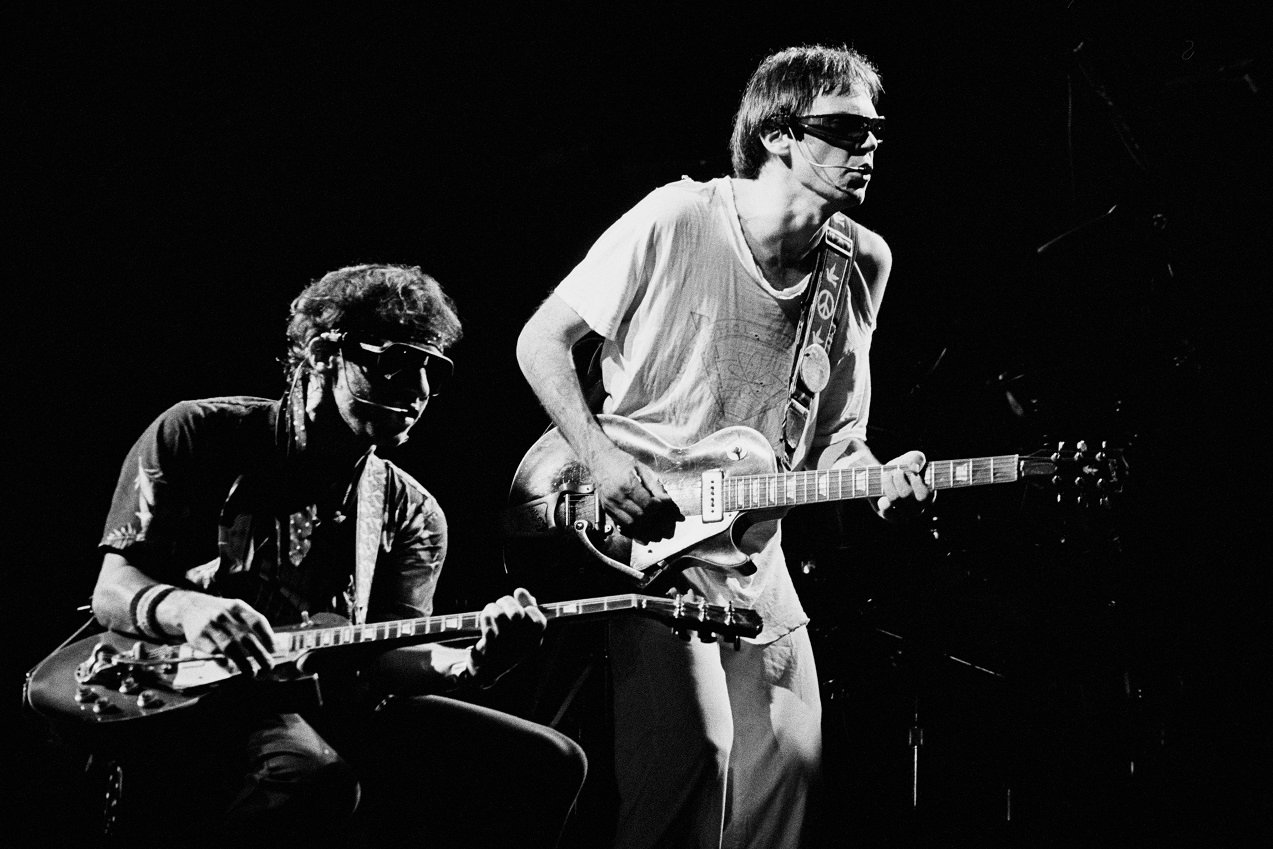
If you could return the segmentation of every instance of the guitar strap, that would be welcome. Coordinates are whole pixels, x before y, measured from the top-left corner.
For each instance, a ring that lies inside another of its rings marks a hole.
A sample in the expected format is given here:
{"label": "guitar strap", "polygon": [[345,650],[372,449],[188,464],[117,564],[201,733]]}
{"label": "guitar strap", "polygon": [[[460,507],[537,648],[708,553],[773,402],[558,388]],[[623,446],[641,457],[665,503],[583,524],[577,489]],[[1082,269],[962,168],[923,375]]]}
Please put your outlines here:
{"label": "guitar strap", "polygon": [[[384,537],[388,479],[387,462],[370,450],[359,460],[355,469],[357,487],[346,495],[333,521],[343,522],[345,515],[354,514],[354,564],[350,583],[344,594],[347,617],[356,625],[365,625],[377,560]],[[245,571],[252,551],[260,547],[259,535],[263,532],[273,534],[273,525],[254,531],[252,509],[246,505],[243,484],[246,476],[240,476],[234,483],[221,509],[218,558],[188,571],[185,579],[206,590],[228,574]],[[293,567],[301,565],[309,548],[309,532],[317,512],[312,504],[307,509],[281,518],[284,525],[281,558],[289,558]],[[248,601],[267,611],[282,604],[288,612],[305,610],[305,604],[294,590],[277,581]]]}
{"label": "guitar strap", "polygon": [[387,483],[387,470],[385,461],[372,451],[366,455],[364,468],[358,484],[355,550],[355,575],[350,617],[354,624],[364,624],[366,620],[375,567],[381,544],[385,517],[385,495]]}
{"label": "guitar strap", "polygon": [[802,308],[796,334],[798,345],[789,382],[790,391],[783,428],[784,465],[789,470],[795,467],[797,449],[806,434],[809,424],[809,414],[814,398],[828,383],[831,366],[829,352],[835,333],[841,292],[853,269],[856,249],[856,227],[845,215],[833,215],[825,228]]}

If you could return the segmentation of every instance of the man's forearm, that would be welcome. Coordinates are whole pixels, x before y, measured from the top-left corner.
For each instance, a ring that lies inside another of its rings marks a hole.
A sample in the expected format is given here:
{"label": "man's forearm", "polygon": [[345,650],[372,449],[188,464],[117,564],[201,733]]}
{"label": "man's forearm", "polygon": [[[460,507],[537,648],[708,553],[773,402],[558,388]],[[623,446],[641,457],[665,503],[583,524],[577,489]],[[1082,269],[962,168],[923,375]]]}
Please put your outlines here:
{"label": "man's forearm", "polygon": [[570,349],[558,340],[536,335],[533,325],[518,343],[518,362],[526,379],[550,418],[571,446],[584,462],[611,444],[589,408],[578,379]]}
{"label": "man's forearm", "polygon": [[880,463],[864,440],[855,437],[849,439],[833,443],[822,449],[806,463],[807,467],[817,469],[830,469],[833,465],[846,466],[879,465]]}

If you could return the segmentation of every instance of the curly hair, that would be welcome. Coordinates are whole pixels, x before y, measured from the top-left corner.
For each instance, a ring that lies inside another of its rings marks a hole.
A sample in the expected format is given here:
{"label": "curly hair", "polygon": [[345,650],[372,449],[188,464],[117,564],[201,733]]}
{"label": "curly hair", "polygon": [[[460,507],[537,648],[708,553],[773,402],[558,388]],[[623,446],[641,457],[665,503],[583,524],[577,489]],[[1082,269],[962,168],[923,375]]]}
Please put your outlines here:
{"label": "curly hair", "polygon": [[444,351],[462,338],[462,328],[453,302],[433,277],[412,266],[365,264],[337,269],[312,282],[292,301],[287,328],[288,351],[285,367],[290,378],[306,362],[312,341],[321,334],[333,330],[380,339],[426,343]]}
{"label": "curly hair", "polygon": [[861,91],[876,104],[883,88],[878,69],[869,59],[848,46],[834,47],[813,45],[788,48],[772,54],[762,61],[748,82],[735,117],[730,144],[734,176],[754,180],[769,157],[760,139],[761,134],[780,124],[786,119],[803,114],[819,94],[848,94]]}

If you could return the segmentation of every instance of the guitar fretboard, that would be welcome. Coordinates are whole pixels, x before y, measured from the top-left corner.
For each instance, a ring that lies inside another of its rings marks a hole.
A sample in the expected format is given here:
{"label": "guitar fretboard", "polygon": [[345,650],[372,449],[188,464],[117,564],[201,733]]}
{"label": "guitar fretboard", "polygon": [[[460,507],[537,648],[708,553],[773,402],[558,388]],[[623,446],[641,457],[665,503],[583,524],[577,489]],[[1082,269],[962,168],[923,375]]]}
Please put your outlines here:
{"label": "guitar fretboard", "polygon": [[[283,656],[316,649],[390,640],[413,640],[426,641],[431,637],[448,635],[459,636],[481,633],[481,611],[465,613],[344,626],[308,628],[284,633],[283,647],[276,654]],[[579,617],[647,607],[651,603],[657,604],[664,600],[628,594],[538,605],[548,620],[569,617]]]}
{"label": "guitar fretboard", "polygon": [[[860,498],[882,496],[882,475],[895,470],[897,466],[885,465],[731,477],[723,480],[723,502],[725,511],[787,507]],[[1019,478],[1020,456],[1015,454],[989,457],[929,462],[922,477],[931,489],[944,489],[1012,482]]]}
{"label": "guitar fretboard", "polygon": [[[750,609],[677,598],[663,598],[637,594],[623,594],[610,596],[537,604],[548,621],[566,618],[582,618],[631,611],[660,620],[673,627],[721,636],[753,636],[761,630],[761,619]],[[310,627],[281,632],[276,657],[284,659],[312,650],[380,641],[426,642],[437,637],[473,635],[481,632],[481,611],[356,625],[348,624],[331,627]]]}

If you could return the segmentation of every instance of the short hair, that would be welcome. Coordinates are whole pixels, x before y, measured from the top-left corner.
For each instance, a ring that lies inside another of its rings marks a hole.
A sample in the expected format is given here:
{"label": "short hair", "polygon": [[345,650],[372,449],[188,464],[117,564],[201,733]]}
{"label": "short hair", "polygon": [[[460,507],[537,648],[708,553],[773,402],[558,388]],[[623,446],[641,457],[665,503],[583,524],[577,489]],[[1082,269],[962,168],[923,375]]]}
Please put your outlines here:
{"label": "short hair", "polygon": [[443,352],[461,338],[462,328],[453,302],[433,277],[412,266],[365,264],[337,269],[312,282],[292,301],[287,329],[288,347],[286,369],[290,378],[306,362],[312,341],[321,334],[334,330],[381,339],[430,344]]}
{"label": "short hair", "polygon": [[788,48],[772,54],[761,62],[747,84],[735,116],[730,146],[735,177],[751,179],[757,177],[768,158],[768,152],[760,140],[762,134],[805,112],[819,94],[848,94],[859,91],[868,95],[873,103],[877,103],[883,88],[878,69],[869,59],[848,46],[834,47],[813,45]]}

